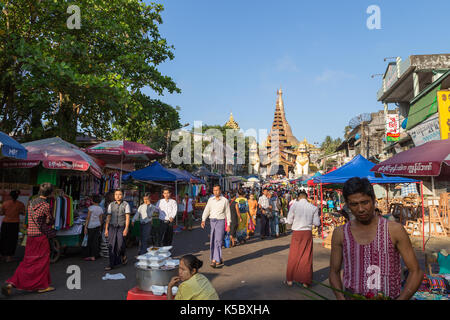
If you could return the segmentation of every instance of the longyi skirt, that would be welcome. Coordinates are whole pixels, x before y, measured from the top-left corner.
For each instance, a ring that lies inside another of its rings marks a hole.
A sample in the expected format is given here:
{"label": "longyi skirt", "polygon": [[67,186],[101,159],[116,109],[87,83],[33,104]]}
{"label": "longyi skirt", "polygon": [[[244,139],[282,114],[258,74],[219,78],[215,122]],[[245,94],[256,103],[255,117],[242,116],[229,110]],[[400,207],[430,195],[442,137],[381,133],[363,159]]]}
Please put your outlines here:
{"label": "longyi skirt", "polygon": [[288,281],[295,281],[304,284],[310,285],[312,281],[313,269],[312,261],[313,257],[313,249],[312,232],[308,230],[306,231],[293,231],[292,236],[288,260],[286,279]]}

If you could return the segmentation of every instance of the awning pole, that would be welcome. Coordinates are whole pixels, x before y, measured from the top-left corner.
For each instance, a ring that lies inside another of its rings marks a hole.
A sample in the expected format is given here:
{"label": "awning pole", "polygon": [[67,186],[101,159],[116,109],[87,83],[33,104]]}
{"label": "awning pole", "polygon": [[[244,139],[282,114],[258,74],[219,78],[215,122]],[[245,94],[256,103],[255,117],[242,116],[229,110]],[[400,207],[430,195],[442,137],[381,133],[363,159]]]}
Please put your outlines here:
{"label": "awning pole", "polygon": [[425,247],[424,232],[424,226],[425,222],[424,213],[424,203],[423,186],[423,181],[420,182],[421,187],[421,191],[422,207],[422,233],[423,247],[423,251],[425,251]]}
{"label": "awning pole", "polygon": [[177,207],[176,220],[176,224],[178,227],[178,200],[177,185],[177,181],[175,181],[175,189],[176,199]]}
{"label": "awning pole", "polygon": [[436,197],[435,190],[435,185],[434,176],[431,176],[432,190],[433,196]]}
{"label": "awning pole", "polygon": [[122,188],[122,182],[123,166],[123,152],[121,155],[121,166],[120,181],[120,188]]}
{"label": "awning pole", "polygon": [[320,191],[321,195],[320,199],[321,203],[320,202],[321,208],[321,222],[322,238],[322,244],[324,247],[324,241],[323,224],[323,194],[322,183],[320,183]]}
{"label": "awning pole", "polygon": [[386,202],[386,209],[388,214],[389,212],[389,184],[387,184],[386,189],[386,195],[387,193]]}

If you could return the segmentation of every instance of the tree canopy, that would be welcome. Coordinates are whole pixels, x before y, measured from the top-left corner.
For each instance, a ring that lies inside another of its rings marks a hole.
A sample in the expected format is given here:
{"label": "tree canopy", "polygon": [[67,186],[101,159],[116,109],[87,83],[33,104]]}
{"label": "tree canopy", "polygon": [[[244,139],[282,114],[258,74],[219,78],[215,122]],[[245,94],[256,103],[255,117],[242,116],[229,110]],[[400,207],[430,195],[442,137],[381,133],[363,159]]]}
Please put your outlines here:
{"label": "tree canopy", "polygon": [[[58,0],[21,0],[2,2],[0,20],[0,130],[15,135],[24,136],[27,141],[56,135],[73,143],[78,132],[101,138],[122,137],[144,142],[154,136],[154,131],[179,128],[179,117],[176,109],[141,91],[148,86],[156,95],[162,95],[165,90],[170,93],[181,92],[173,80],[159,71],[157,67],[166,60],[174,59],[173,48],[160,34],[157,26],[162,23],[161,13],[164,7],[159,4],[147,4],[139,0],[82,0],[77,2]],[[67,21],[75,13],[67,10],[70,5],[78,5],[80,9],[80,29],[70,29]]]}
{"label": "tree canopy", "polygon": [[341,138],[334,139],[330,136],[326,136],[325,140],[322,142],[321,147],[322,154],[325,155],[331,154],[337,151],[336,150],[336,149],[342,142]]}

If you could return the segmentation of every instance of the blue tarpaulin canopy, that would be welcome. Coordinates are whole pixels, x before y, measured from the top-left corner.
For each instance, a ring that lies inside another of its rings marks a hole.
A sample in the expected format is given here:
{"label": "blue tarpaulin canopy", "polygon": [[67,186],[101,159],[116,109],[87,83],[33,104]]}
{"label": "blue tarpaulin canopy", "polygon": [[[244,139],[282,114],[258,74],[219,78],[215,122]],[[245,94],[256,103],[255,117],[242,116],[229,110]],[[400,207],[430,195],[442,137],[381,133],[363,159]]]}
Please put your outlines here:
{"label": "blue tarpaulin canopy", "polygon": [[196,177],[187,171],[186,170],[174,169],[167,169],[171,172],[179,176],[181,176],[185,177],[186,181],[193,183],[197,183],[206,184],[206,183],[203,179]]}
{"label": "blue tarpaulin canopy", "polygon": [[315,183],[328,183],[343,184],[349,179],[355,177],[366,178],[373,184],[385,184],[408,183],[416,183],[421,182],[418,180],[400,177],[388,177],[382,174],[375,175],[375,173],[370,171],[376,164],[372,162],[360,155],[358,155],[352,159],[352,160],[341,167],[327,174],[313,178]]}
{"label": "blue tarpaulin canopy", "polygon": [[164,168],[159,162],[155,161],[155,162],[148,166],[142,169],[123,175],[123,180],[125,181],[131,178],[136,180],[147,181],[160,181],[169,182],[174,181],[172,182],[179,181],[189,181],[190,179],[186,177],[186,175]]}
{"label": "blue tarpaulin canopy", "polygon": [[2,132],[0,132],[0,158],[5,157],[19,159],[27,159],[27,149],[20,144],[8,135]]}
{"label": "blue tarpaulin canopy", "polygon": [[320,172],[316,172],[311,178],[301,181],[301,185],[305,185],[304,186],[308,185],[308,181],[310,181],[314,179],[316,177],[321,176],[321,173]]}

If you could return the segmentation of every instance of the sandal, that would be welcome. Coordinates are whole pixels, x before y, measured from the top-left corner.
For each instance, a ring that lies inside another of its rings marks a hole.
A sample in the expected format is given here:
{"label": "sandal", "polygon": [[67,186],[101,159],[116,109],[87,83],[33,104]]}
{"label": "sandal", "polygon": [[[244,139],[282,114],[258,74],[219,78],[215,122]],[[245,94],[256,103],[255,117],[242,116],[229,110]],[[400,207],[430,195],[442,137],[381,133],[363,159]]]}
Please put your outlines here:
{"label": "sandal", "polygon": [[41,293],[45,293],[50,292],[55,290],[55,288],[51,287],[47,287],[49,288],[39,290],[36,292]]}
{"label": "sandal", "polygon": [[108,267],[110,266],[106,267],[103,269],[106,271],[111,271],[112,269],[112,267]]}
{"label": "sandal", "polygon": [[126,258],[122,258],[122,265],[126,265],[128,262],[128,260],[126,256],[124,257]]}
{"label": "sandal", "polygon": [[285,280],[284,282],[283,280],[283,284],[289,287],[292,287],[293,285],[293,283],[289,284],[288,281]]}
{"label": "sandal", "polygon": [[11,291],[13,287],[11,284],[4,284],[6,285],[2,286],[1,291],[4,296],[9,297],[11,295]]}
{"label": "sandal", "polygon": [[222,261],[218,263],[216,262],[215,266],[216,268],[224,266],[224,265],[223,261]]}

